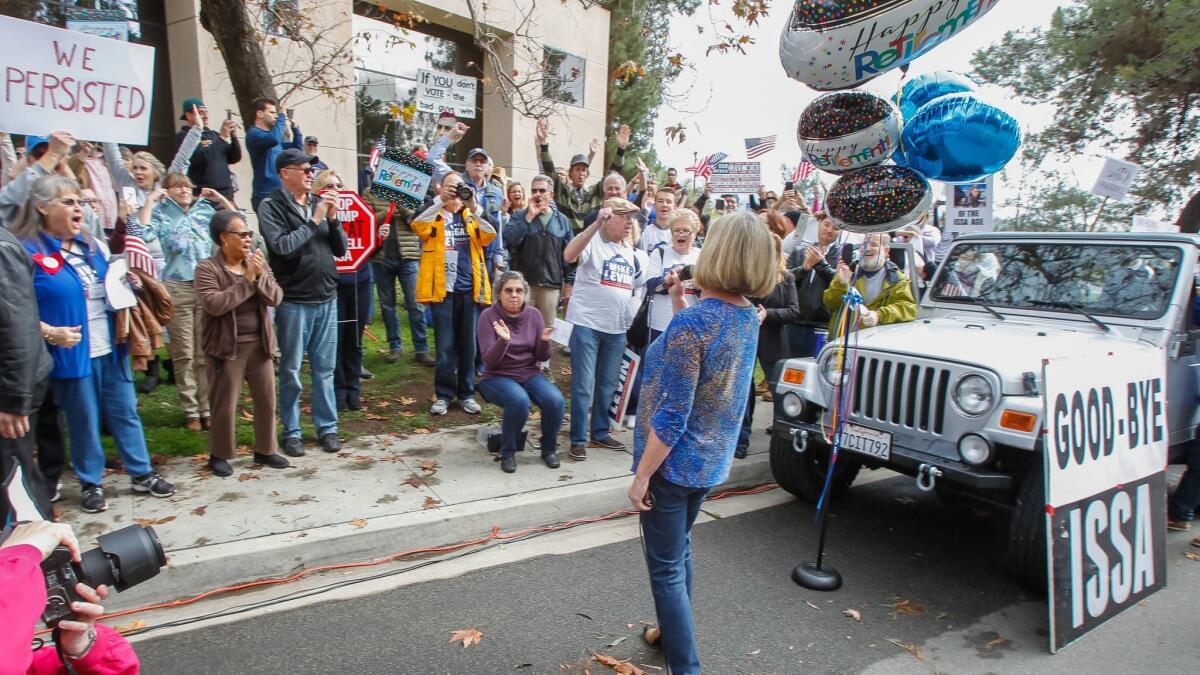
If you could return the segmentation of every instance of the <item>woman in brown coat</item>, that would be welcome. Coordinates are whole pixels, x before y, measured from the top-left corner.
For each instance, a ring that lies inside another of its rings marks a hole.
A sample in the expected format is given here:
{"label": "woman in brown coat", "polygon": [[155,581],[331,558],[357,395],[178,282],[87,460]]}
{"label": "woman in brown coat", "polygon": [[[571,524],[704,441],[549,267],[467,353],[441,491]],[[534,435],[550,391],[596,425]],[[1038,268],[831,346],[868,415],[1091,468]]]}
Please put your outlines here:
{"label": "woman in brown coat", "polygon": [[248,383],[254,408],[255,448],[253,459],[255,463],[281,469],[289,466],[288,460],[276,452],[276,398],[273,362],[276,340],[274,326],[268,315],[268,307],[278,306],[284,294],[275,281],[261,250],[252,250],[253,235],[240,212],[226,210],[216,213],[210,224],[211,235],[217,249],[213,256],[197,264],[194,283],[198,299],[205,314],[201,332],[201,347],[206,356],[211,415],[209,467],[216,476],[227,477],[233,473],[229,462],[235,455],[235,416],[243,380]]}

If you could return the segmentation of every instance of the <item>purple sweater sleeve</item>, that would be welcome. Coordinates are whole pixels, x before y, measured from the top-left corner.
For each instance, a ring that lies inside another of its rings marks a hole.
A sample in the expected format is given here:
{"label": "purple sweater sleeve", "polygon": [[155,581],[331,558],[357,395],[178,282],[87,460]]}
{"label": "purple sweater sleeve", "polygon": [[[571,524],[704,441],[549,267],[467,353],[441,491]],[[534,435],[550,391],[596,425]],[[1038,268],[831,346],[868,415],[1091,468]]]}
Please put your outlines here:
{"label": "purple sweater sleeve", "polygon": [[477,325],[477,338],[483,363],[486,369],[493,371],[500,369],[508,350],[509,343],[499,339],[496,335],[492,325],[494,321],[498,320],[494,307],[490,307],[481,313]]}
{"label": "purple sweater sleeve", "polygon": [[546,327],[541,313],[535,309],[529,323],[533,326],[533,336],[535,347],[534,351],[535,361],[542,362],[550,360],[552,353],[552,347],[550,341],[545,341],[541,339],[541,334]]}

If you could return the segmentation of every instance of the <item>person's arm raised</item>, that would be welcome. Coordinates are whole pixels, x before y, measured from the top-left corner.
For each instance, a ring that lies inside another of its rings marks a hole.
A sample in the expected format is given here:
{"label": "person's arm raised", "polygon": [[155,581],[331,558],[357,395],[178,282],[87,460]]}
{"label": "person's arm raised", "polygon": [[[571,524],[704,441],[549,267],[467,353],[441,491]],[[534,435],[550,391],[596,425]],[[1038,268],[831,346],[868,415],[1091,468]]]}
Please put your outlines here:
{"label": "person's arm raised", "polygon": [[576,263],[592,239],[603,225],[613,215],[610,209],[605,208],[600,210],[595,221],[572,239],[564,249],[563,256],[565,263]]}

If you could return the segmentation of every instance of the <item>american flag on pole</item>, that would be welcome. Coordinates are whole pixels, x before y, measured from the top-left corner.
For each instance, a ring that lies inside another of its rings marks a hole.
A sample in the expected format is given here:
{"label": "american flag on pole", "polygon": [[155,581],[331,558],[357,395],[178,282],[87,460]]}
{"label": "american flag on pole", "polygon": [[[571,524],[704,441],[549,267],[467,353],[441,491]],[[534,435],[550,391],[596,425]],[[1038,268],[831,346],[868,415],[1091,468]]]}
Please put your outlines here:
{"label": "american flag on pole", "polygon": [[966,290],[962,281],[952,266],[947,271],[944,285],[941,291],[941,296],[954,297],[959,297],[967,295]]}
{"label": "american flag on pole", "polygon": [[792,175],[792,182],[795,183],[803,181],[809,178],[816,169],[815,165],[806,160],[803,160],[795,169]]}
{"label": "american flag on pole", "polygon": [[126,256],[130,269],[139,269],[152,277],[157,277],[155,262],[142,235],[142,227],[133,216],[127,219],[123,252]]}
{"label": "american flag on pole", "polygon": [[729,156],[725,153],[719,152],[707,156],[693,167],[689,167],[686,171],[694,172],[695,175],[707,179],[713,172],[718,164]]}
{"label": "american flag on pole", "polygon": [[813,192],[813,198],[811,206],[811,212],[815,214],[816,213],[821,211],[822,207],[819,187],[814,187]]}
{"label": "american flag on pole", "polygon": [[748,159],[753,159],[765,154],[775,149],[777,137],[777,134],[765,137],[748,138],[744,140]]}
{"label": "american flag on pole", "polygon": [[386,147],[385,137],[381,136],[371,150],[368,160],[367,166],[372,173],[376,172],[382,153]]}

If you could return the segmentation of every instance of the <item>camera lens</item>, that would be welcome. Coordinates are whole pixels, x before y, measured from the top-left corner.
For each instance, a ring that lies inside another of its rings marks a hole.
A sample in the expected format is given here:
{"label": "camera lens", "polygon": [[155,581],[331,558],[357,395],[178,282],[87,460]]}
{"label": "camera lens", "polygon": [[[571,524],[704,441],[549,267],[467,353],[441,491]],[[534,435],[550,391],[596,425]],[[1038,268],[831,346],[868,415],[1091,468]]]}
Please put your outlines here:
{"label": "camera lens", "polygon": [[456,191],[457,197],[461,200],[467,200],[471,199],[473,195],[473,191],[469,187],[465,185],[458,186]]}
{"label": "camera lens", "polygon": [[84,552],[81,557],[81,581],[94,588],[103,583],[118,591],[122,591],[157,575],[162,566],[166,564],[165,552],[153,528],[132,525],[122,529],[101,535],[98,539],[100,547]]}

